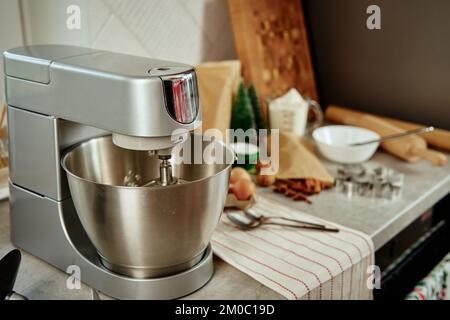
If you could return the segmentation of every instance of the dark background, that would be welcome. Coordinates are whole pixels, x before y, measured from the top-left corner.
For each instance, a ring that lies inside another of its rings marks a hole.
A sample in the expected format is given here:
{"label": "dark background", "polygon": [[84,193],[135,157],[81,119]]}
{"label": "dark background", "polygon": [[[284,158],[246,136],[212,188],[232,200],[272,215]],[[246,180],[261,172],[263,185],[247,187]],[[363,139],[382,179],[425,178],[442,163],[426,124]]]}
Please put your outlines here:
{"label": "dark background", "polygon": [[[331,103],[389,116],[450,129],[450,0],[303,0],[308,22],[309,32],[321,102],[324,107]],[[381,7],[381,30],[367,30],[366,21],[369,16],[366,12],[367,7],[373,3]]]}

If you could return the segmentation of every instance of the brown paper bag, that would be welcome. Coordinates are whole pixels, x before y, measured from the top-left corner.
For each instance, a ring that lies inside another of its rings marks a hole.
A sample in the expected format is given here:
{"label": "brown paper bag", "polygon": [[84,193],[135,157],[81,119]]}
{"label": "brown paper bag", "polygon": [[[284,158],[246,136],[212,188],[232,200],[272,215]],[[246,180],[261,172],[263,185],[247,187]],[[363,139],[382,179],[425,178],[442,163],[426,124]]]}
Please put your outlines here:
{"label": "brown paper bag", "polygon": [[330,175],[328,171],[315,155],[302,144],[297,136],[291,133],[280,131],[279,136],[279,170],[276,176],[279,179],[308,179],[306,178],[314,179],[329,183],[334,183],[334,177]]}
{"label": "brown paper bag", "polygon": [[240,80],[241,68],[240,61],[236,60],[231,61],[215,62],[210,62],[201,64],[196,67],[197,79],[199,88],[200,100],[202,107],[202,113],[203,131],[212,128],[220,129],[224,138],[226,129],[230,127],[233,97],[237,89]]}

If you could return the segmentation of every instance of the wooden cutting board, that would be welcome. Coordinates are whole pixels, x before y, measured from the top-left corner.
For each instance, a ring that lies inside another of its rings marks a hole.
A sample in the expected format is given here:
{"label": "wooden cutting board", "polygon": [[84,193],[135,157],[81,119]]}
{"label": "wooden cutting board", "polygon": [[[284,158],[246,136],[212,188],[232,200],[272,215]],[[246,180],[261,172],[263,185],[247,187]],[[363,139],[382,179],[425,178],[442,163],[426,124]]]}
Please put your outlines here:
{"label": "wooden cutting board", "polygon": [[242,65],[245,82],[254,84],[261,98],[265,102],[266,98],[281,96],[291,88],[296,88],[302,94],[318,100],[317,91],[303,9],[301,0],[228,0],[229,8],[237,53]]}

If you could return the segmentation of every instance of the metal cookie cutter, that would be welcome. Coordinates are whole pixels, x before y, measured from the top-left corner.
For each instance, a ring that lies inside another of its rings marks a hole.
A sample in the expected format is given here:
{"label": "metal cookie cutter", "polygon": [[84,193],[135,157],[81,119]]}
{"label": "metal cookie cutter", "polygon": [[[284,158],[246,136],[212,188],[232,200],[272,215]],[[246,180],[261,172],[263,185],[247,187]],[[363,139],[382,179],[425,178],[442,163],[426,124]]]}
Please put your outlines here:
{"label": "metal cookie cutter", "polygon": [[360,164],[354,164],[350,165],[340,165],[337,170],[336,186],[338,191],[350,198],[354,196],[377,198],[382,198],[391,200],[400,196],[404,183],[404,174],[397,172],[389,167],[379,167],[369,170]]}

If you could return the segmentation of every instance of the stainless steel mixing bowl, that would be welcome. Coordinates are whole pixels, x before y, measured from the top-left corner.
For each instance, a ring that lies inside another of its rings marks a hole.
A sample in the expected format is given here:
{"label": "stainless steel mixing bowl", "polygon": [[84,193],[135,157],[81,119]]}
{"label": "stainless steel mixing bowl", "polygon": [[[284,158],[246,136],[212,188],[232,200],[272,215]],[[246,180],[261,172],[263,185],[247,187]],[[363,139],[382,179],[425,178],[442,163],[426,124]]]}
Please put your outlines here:
{"label": "stainless steel mixing bowl", "polygon": [[[85,141],[66,153],[62,160],[62,165],[67,174],[71,195],[77,212],[82,224],[105,266],[115,272],[137,278],[157,277],[176,273],[189,268],[201,260],[204,251],[220,218],[226,199],[231,163],[216,164],[185,164],[173,165],[173,175],[189,182],[165,187],[123,187],[123,179],[131,171],[141,176],[144,182],[157,178],[159,174],[159,159],[154,156],[150,157],[147,152],[123,149],[114,145],[110,135]],[[221,151],[222,157],[233,160],[231,149],[220,142],[215,142]],[[202,142],[202,152],[209,142]],[[191,151],[192,158],[195,153]]]}

